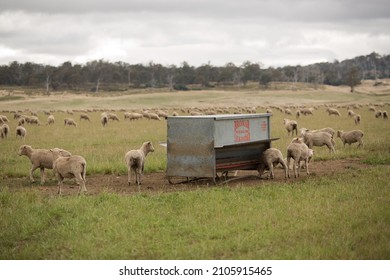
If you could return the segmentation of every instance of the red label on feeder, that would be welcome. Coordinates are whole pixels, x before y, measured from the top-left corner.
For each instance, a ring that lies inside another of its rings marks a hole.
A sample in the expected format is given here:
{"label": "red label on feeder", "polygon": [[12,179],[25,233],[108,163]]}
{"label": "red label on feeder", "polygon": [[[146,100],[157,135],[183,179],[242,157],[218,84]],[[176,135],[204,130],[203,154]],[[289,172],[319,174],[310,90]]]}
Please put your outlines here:
{"label": "red label on feeder", "polygon": [[234,128],[235,142],[250,141],[250,131],[249,120],[235,120],[234,123]]}
{"label": "red label on feeder", "polygon": [[262,132],[266,132],[267,130],[267,122],[266,121],[262,121],[261,124],[261,130]]}

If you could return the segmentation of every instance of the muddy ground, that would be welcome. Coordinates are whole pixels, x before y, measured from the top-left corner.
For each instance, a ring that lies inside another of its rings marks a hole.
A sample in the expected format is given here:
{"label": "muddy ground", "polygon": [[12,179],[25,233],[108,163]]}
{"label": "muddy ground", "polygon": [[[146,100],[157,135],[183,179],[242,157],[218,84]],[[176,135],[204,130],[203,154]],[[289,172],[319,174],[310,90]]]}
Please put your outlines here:
{"label": "muddy ground", "polygon": [[[148,173],[144,175],[140,191],[147,193],[159,193],[164,192],[187,191],[202,188],[208,188],[215,187],[213,180],[207,179],[199,179],[183,183],[187,178],[170,178],[174,184],[169,183],[164,171],[159,173]],[[134,183],[128,187],[127,180],[127,176],[123,175],[119,176],[115,175],[91,175],[87,177],[86,186],[88,190],[87,195],[95,195],[104,192],[128,195],[138,193],[138,188]],[[343,159],[339,160],[315,161],[310,164],[309,169],[311,174],[307,175],[305,170],[302,170],[300,178],[291,178],[287,180],[293,182],[297,180],[301,180],[309,176],[314,177],[343,172],[348,169],[359,169],[367,166],[362,163],[360,159]],[[259,178],[257,171],[238,171],[237,177],[233,177],[233,172],[229,173],[228,182],[221,180],[217,180],[217,186],[226,186],[230,187],[239,186],[260,186],[266,182],[272,182],[276,184],[281,182],[285,182],[283,169],[275,168],[275,179],[271,180],[266,179],[266,174]],[[31,184],[28,178],[14,178],[4,179],[12,191],[34,188],[47,195],[57,195],[57,183],[52,176],[51,170],[47,175],[48,179],[43,186],[38,182]],[[62,191],[63,195],[76,195],[78,191],[78,187],[73,180],[66,180]]]}

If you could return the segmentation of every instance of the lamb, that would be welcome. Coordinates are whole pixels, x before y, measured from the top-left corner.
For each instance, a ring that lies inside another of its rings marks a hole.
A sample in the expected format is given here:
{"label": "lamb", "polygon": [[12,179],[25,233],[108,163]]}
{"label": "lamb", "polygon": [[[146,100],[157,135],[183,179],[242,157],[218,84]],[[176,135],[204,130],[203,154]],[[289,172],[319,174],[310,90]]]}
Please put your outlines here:
{"label": "lamb", "polygon": [[[300,163],[302,161],[304,161],[304,165],[306,170],[306,172],[308,175],[310,174],[308,166],[311,159],[314,154],[314,151],[307,146],[306,144],[297,142],[293,142],[288,145],[287,150],[287,166],[290,166],[291,157],[294,160],[293,169],[294,174],[295,178],[299,177],[300,175],[300,168],[301,170]],[[291,169],[287,168],[287,175],[289,179],[290,177],[290,170]]]}
{"label": "lamb", "polygon": [[291,132],[292,137],[294,134],[294,130],[297,136],[298,132],[298,125],[296,121],[294,120],[284,119],[284,124],[286,129],[288,133],[288,135],[289,137]]}
{"label": "lamb", "polygon": [[131,182],[131,173],[133,170],[136,176],[136,183],[138,186],[138,190],[140,190],[141,180],[141,176],[143,172],[145,163],[146,156],[147,156],[149,152],[154,152],[154,148],[152,144],[152,142],[148,141],[143,143],[139,150],[132,150],[128,151],[125,155],[125,160],[128,170],[128,183],[130,186]]}
{"label": "lamb", "polygon": [[270,171],[270,178],[272,179],[274,178],[274,174],[273,167],[280,163],[283,167],[285,170],[285,178],[287,178],[287,169],[288,169],[282,155],[281,151],[275,148],[270,148],[265,151],[264,151],[260,157],[260,164],[259,162],[258,168],[259,176],[261,176],[267,167]]}
{"label": "lamb", "polygon": [[356,114],[354,117],[354,121],[356,125],[359,125],[361,120],[361,118],[360,114]]}
{"label": "lamb", "polygon": [[[40,168],[41,174],[41,184],[45,183],[44,172],[45,168],[49,169],[53,169],[53,156],[50,150],[44,149],[34,149],[28,145],[22,145],[19,149],[18,155],[20,156],[24,155],[28,157],[32,164],[29,174],[31,182],[34,182],[33,173],[37,168]],[[58,149],[58,153],[63,156],[67,157],[71,155],[71,153],[65,150],[57,148],[53,149]]]}
{"label": "lamb", "polygon": [[342,115],[340,113],[337,109],[333,108],[328,108],[327,107],[326,112],[328,112],[329,116],[333,115],[340,116]]}
{"label": "lamb", "polygon": [[76,127],[77,127],[77,124],[73,119],[69,118],[65,118],[64,120],[64,124],[67,125],[71,126],[72,125]]}
{"label": "lamb", "polygon": [[347,142],[349,145],[349,146],[353,143],[359,142],[358,147],[363,146],[362,138],[364,134],[363,131],[359,130],[353,130],[344,132],[343,130],[338,130],[337,133],[337,137],[339,137],[343,143],[344,147]]}
{"label": "lamb", "polygon": [[85,113],[81,113],[80,116],[80,121],[83,120],[85,120],[90,121],[90,120],[89,116]]}
{"label": "lamb", "polygon": [[329,151],[335,153],[335,149],[334,147],[335,143],[330,133],[322,131],[318,132],[306,132],[303,136],[303,140],[306,145],[311,149],[314,145],[320,147],[325,145],[328,147]]}
{"label": "lamb", "polygon": [[7,138],[8,134],[10,128],[9,128],[8,124],[4,123],[0,128],[0,135],[2,139]]}
{"label": "lamb", "polygon": [[19,125],[19,126],[16,127],[16,139],[19,135],[21,139],[24,139],[27,133],[25,128],[24,127]]}
{"label": "lamb", "polygon": [[84,194],[87,190],[85,186],[86,178],[86,160],[82,156],[76,155],[71,155],[66,157],[62,156],[58,149],[50,149],[50,151],[54,160],[53,165],[53,171],[58,181],[58,194],[61,195],[61,186],[62,188],[64,178],[75,178],[77,183],[79,186],[79,195],[82,191]]}

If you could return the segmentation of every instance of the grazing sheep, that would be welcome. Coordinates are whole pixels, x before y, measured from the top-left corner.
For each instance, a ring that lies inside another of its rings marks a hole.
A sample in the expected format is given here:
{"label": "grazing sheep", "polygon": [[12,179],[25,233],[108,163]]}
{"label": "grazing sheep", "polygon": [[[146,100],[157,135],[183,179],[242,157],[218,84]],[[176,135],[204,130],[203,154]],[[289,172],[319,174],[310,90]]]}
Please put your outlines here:
{"label": "grazing sheep", "polygon": [[296,121],[294,120],[284,119],[284,122],[283,122],[288,133],[288,136],[290,136],[290,132],[293,137],[294,133],[295,130],[295,134],[298,135],[298,125]]}
{"label": "grazing sheep", "polygon": [[25,128],[24,127],[19,125],[19,126],[16,127],[16,139],[18,136],[22,139],[24,139],[27,133]]}
{"label": "grazing sheep", "polygon": [[[293,167],[294,177],[296,178],[300,176],[300,168],[301,170],[300,162],[304,160],[304,164],[306,171],[308,175],[310,174],[309,170],[308,165],[314,153],[313,149],[309,149],[307,145],[303,143],[299,143],[295,142],[294,143],[290,143],[287,148],[287,167],[291,166],[290,165],[291,157],[294,161]],[[290,170],[291,169],[287,168],[287,175],[289,179],[290,177]]]}
{"label": "grazing sheep", "polygon": [[34,116],[24,116],[24,118],[26,122],[26,123],[31,124],[33,124],[40,125],[40,121],[39,121],[38,117]]}
{"label": "grazing sheep", "polygon": [[65,118],[64,121],[64,125],[68,125],[69,126],[73,125],[73,126],[77,127],[77,124],[73,119],[69,118]]}
{"label": "grazing sheep", "polygon": [[335,149],[334,147],[335,143],[330,133],[322,131],[318,132],[306,132],[303,136],[303,140],[306,145],[307,145],[311,150],[313,146],[317,146],[320,147],[325,145],[328,147],[329,151],[335,153]]}
{"label": "grazing sheep", "polygon": [[54,160],[53,165],[53,171],[58,181],[58,194],[61,195],[61,186],[62,188],[64,178],[75,178],[77,183],[79,186],[79,194],[82,192],[86,192],[87,190],[85,186],[86,178],[86,160],[82,156],[76,155],[71,155],[66,157],[62,156],[58,149],[50,149],[50,151]]}
{"label": "grazing sheep", "polygon": [[108,113],[107,116],[108,120],[112,120],[119,121],[119,119],[116,114],[112,113]]}
{"label": "grazing sheep", "polygon": [[303,108],[299,110],[301,114],[306,115],[304,116],[309,115],[313,115],[314,109],[315,108]]}
{"label": "grazing sheep", "polygon": [[354,121],[356,125],[359,125],[361,120],[361,116],[358,114],[357,113],[354,117]]}
{"label": "grazing sheep", "polygon": [[0,128],[0,135],[2,139],[7,138],[8,134],[10,128],[9,127],[5,122]]}
{"label": "grazing sheep", "polygon": [[108,118],[106,114],[105,113],[101,115],[101,122],[103,127],[107,126],[108,124]]}
{"label": "grazing sheep", "polygon": [[364,134],[361,130],[356,130],[348,131],[344,132],[343,130],[338,130],[337,133],[337,137],[339,137],[343,143],[344,147],[347,142],[349,145],[349,146],[353,143],[359,142],[358,147],[363,146],[362,138]]}
{"label": "grazing sheep", "polygon": [[264,151],[260,157],[260,164],[259,162],[258,168],[259,176],[261,176],[267,167],[270,171],[270,178],[272,179],[274,178],[274,174],[273,167],[280,163],[283,167],[285,170],[285,178],[287,178],[287,167],[282,155],[281,151],[275,148],[270,148],[265,151]]}
{"label": "grazing sheep", "polygon": [[[45,180],[44,177],[44,168],[51,169],[53,168],[53,156],[50,150],[44,149],[34,149],[28,145],[22,145],[19,150],[18,155],[20,156],[24,155],[29,158],[32,164],[29,174],[31,182],[34,182],[33,173],[37,168],[40,168],[41,174],[41,184],[43,184]],[[66,157],[71,155],[71,153],[65,150],[57,148],[53,149],[58,149],[58,153],[63,156]]]}
{"label": "grazing sheep", "polygon": [[155,113],[148,113],[148,115],[149,119],[154,120],[159,120],[160,122],[161,118]]}
{"label": "grazing sheep", "polygon": [[55,120],[54,116],[53,115],[49,115],[47,119],[47,125],[49,125],[54,124]]}
{"label": "grazing sheep", "polygon": [[306,128],[302,128],[300,129],[300,133],[301,137],[308,132],[313,132],[311,133],[320,132],[326,132],[330,134],[331,134],[332,138],[334,137],[335,131],[333,128],[329,127],[327,127],[323,128],[314,130],[310,130]]}
{"label": "grazing sheep", "polygon": [[382,116],[384,120],[388,120],[388,115],[387,111],[382,111]]}
{"label": "grazing sheep", "polygon": [[376,111],[375,114],[376,119],[377,118],[381,118],[382,116],[382,112],[380,111]]}
{"label": "grazing sheep", "polygon": [[9,121],[7,117],[3,115],[0,115],[0,123],[8,123]]}
{"label": "grazing sheep", "polygon": [[337,109],[333,108],[328,108],[327,107],[326,112],[328,112],[329,116],[333,115],[340,116],[342,115],[340,113]]}
{"label": "grazing sheep", "polygon": [[144,168],[146,156],[147,156],[149,152],[154,152],[154,148],[152,144],[152,142],[148,141],[149,142],[144,142],[140,148],[140,149],[136,150],[132,150],[128,151],[125,155],[125,160],[128,170],[128,183],[130,186],[131,182],[131,173],[133,170],[136,176],[136,182],[138,186],[138,190],[140,190],[141,178]]}
{"label": "grazing sheep", "polygon": [[83,120],[85,120],[90,121],[90,120],[89,116],[85,113],[81,113],[80,116],[80,121]]}
{"label": "grazing sheep", "polygon": [[354,117],[356,114],[353,110],[349,109],[347,113],[349,117]]}

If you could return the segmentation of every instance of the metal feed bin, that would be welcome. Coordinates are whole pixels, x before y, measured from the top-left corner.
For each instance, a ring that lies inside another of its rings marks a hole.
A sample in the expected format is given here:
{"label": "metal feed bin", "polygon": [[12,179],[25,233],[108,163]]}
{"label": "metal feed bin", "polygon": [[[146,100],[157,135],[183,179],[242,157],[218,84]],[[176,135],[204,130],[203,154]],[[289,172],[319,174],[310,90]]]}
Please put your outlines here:
{"label": "metal feed bin", "polygon": [[270,148],[272,141],[277,139],[270,139],[270,114],[230,114],[226,115],[184,116],[167,117],[167,176],[170,183],[172,177],[202,178],[207,177],[211,178],[215,181],[218,172],[223,172],[233,170],[257,170],[260,156],[266,149]]}

